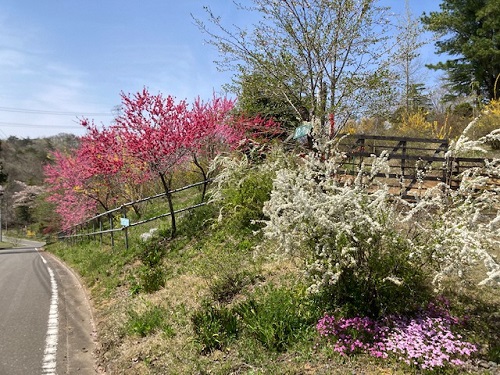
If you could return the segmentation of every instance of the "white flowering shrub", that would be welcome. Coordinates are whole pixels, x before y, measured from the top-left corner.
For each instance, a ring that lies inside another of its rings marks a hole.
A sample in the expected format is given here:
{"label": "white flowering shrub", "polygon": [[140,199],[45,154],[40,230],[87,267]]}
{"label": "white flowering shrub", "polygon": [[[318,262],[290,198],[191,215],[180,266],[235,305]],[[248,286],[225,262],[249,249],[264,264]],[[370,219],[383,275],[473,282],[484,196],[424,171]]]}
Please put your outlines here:
{"label": "white flowering shrub", "polygon": [[375,185],[373,178],[377,171],[387,169],[386,157],[373,158],[372,168],[367,172],[358,174],[352,181],[342,182],[337,173],[344,156],[332,150],[327,158],[312,154],[304,158],[303,162],[298,168],[277,170],[270,199],[264,206],[264,212],[269,219],[263,231],[267,237],[276,241],[279,247],[288,253],[305,258],[305,271],[310,281],[309,291],[323,298],[326,304],[344,306],[352,313],[360,313],[376,316],[386,313],[394,313],[407,308],[414,308],[414,304],[424,300],[427,293],[424,282],[425,274],[422,269],[413,266],[410,259],[412,243],[401,233],[397,231],[399,216],[395,206],[389,199],[390,195],[385,187]]}
{"label": "white flowering shrub", "polygon": [[[419,241],[415,241],[413,256],[433,269],[433,285],[438,290],[444,287],[443,281],[448,280],[454,283],[472,281],[471,271],[476,269],[481,262],[485,271],[479,285],[500,286],[500,266],[496,257],[500,254],[500,159],[486,160],[483,167],[476,167],[468,169],[461,174],[461,182],[458,190],[451,190],[449,186],[441,185],[429,190],[423,200],[414,205],[402,221],[411,223],[422,235]],[[470,138],[469,134],[474,133],[476,127],[490,115],[485,113],[472,121],[457,140],[452,142],[446,155],[453,163],[457,157],[472,153],[487,154],[487,146],[500,141],[500,129],[495,129],[489,133],[475,140]],[[418,211],[419,215],[414,216]]]}
{"label": "white flowering shrub", "polygon": [[462,181],[458,190],[452,191],[446,186],[439,186],[428,191],[424,199],[414,205],[402,220],[412,225],[421,236],[414,241],[412,257],[423,263],[433,271],[433,278],[432,282],[435,289],[440,290],[445,286],[444,281],[459,282],[470,282],[474,277],[471,272],[476,272],[479,264],[483,265],[484,273],[479,284],[496,287],[500,286],[500,266],[496,257],[500,252],[500,185],[500,160],[496,159],[490,162],[486,161],[484,168],[471,168],[462,174]]}
{"label": "white flowering shrub", "polygon": [[[274,241],[282,251],[304,258],[305,272],[310,281],[309,291],[323,298],[324,302],[332,307],[343,306],[351,314],[356,313],[374,316],[416,308],[428,298],[430,288],[443,289],[445,280],[464,281],[472,269],[481,261],[486,271],[481,285],[499,286],[500,282],[500,269],[494,254],[500,247],[500,199],[498,187],[494,182],[500,179],[500,161],[485,162],[485,167],[471,169],[464,173],[461,188],[453,192],[448,186],[442,185],[428,191],[414,204],[407,203],[390,194],[385,186],[375,184],[374,177],[379,172],[388,171],[387,155],[372,159],[371,168],[362,165],[357,176],[349,180],[338,174],[345,156],[332,145],[328,145],[303,158],[303,162],[293,168],[283,168],[277,171],[269,201],[264,204],[264,212],[268,219],[264,228],[265,236]],[[478,141],[470,141],[464,136],[455,143],[447,157],[453,158],[458,151],[480,150],[482,141],[498,136],[497,131]]]}

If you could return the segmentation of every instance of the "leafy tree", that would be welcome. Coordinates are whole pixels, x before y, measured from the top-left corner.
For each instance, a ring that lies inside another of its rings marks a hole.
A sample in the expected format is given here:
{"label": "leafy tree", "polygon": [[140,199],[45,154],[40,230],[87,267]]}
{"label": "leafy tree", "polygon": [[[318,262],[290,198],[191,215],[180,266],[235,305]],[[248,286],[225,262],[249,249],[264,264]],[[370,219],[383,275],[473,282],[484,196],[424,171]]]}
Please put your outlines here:
{"label": "leafy tree", "polygon": [[498,31],[500,27],[500,0],[444,0],[440,5],[440,11],[422,15],[422,20],[427,29],[435,33],[441,39],[436,42],[437,52],[441,54],[446,54],[450,56],[449,60],[428,66],[434,69],[444,70],[455,93],[467,95],[474,91],[479,97],[487,99],[494,98],[498,88],[497,78],[500,73],[500,37]]}
{"label": "leafy tree", "polygon": [[[209,42],[216,46],[223,56],[218,66],[223,69],[235,69],[240,77],[247,77],[253,74],[262,75],[267,81],[266,94],[271,93],[276,97],[287,102],[300,120],[312,121],[318,133],[332,135],[343,126],[349,117],[369,108],[370,104],[381,100],[381,95],[388,92],[388,70],[382,59],[386,51],[387,25],[386,8],[377,7],[374,0],[355,1],[351,0],[253,0],[253,6],[245,8],[263,17],[255,26],[252,32],[236,27],[232,29],[223,25],[221,18],[215,15],[206,7],[209,25],[197,19],[198,26],[210,37]],[[305,114],[302,108],[308,109]]]}
{"label": "leafy tree", "polygon": [[[293,129],[300,124],[300,120],[307,117],[308,110],[301,101],[293,102],[291,106],[283,97],[276,95],[272,87],[268,84],[268,80],[265,75],[255,73],[243,75],[238,79],[233,89],[237,93],[238,99],[237,106],[239,111],[247,116],[252,117],[260,116],[266,119],[273,119],[281,124],[286,128]],[[301,117],[296,115],[295,108],[301,113]]]}
{"label": "leafy tree", "polygon": [[36,231],[45,235],[55,234],[61,230],[61,218],[57,211],[57,205],[47,199],[49,195],[45,190],[45,192],[37,196],[32,213],[32,217],[35,224],[36,222]]}

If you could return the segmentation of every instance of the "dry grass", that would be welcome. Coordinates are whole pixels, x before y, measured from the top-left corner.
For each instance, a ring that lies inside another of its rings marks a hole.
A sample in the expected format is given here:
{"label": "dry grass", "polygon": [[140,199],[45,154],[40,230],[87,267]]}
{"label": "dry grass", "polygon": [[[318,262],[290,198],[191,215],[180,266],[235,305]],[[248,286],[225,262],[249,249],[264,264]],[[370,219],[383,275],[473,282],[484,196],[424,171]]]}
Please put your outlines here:
{"label": "dry grass", "polygon": [[[257,341],[247,337],[242,337],[232,342],[222,350],[215,350],[205,353],[202,345],[196,339],[191,319],[193,313],[201,307],[204,300],[211,298],[211,287],[226,276],[246,272],[251,275],[251,282],[245,283],[242,288],[227,304],[237,304],[265,285],[291,286],[301,280],[303,266],[299,260],[288,257],[276,255],[271,245],[263,246],[256,237],[247,231],[217,225],[213,220],[198,231],[190,231],[184,234],[180,225],[178,238],[173,241],[162,240],[162,244],[169,248],[163,261],[166,278],[164,287],[155,293],[131,293],[130,276],[141,264],[134,256],[113,276],[120,280],[117,287],[109,292],[98,281],[93,288],[99,345],[96,353],[99,364],[109,374],[313,374],[414,374],[419,373],[396,362],[377,360],[368,356],[342,357],[334,354],[328,346],[317,346],[318,338],[313,336],[305,338],[283,353],[266,350]],[[485,356],[496,342],[500,342],[500,295],[499,291],[470,284],[457,288],[458,284],[454,281],[448,290],[456,312],[470,316],[470,332],[486,343],[481,349]],[[144,337],[126,331],[131,311],[141,314],[153,306],[164,309],[164,319],[171,329],[172,334],[157,329]],[[472,368],[463,372],[480,373],[478,369]],[[113,251],[108,256],[119,256],[120,251]],[[496,249],[496,256],[500,258],[500,249]],[[459,372],[447,371],[443,374],[454,374]],[[482,270],[478,264],[477,277]]]}
{"label": "dry grass", "polygon": [[[124,292],[116,293],[111,299],[96,306],[100,344],[99,350],[99,361],[109,374],[278,374],[336,374],[340,375],[353,374],[403,374],[414,373],[397,363],[379,361],[367,356],[344,358],[333,355],[327,348],[315,348],[313,344],[306,348],[300,346],[281,354],[263,353],[256,347],[254,352],[238,341],[223,351],[218,350],[200,356],[201,346],[195,341],[190,319],[191,313],[200,307],[200,302],[210,294],[208,279],[190,273],[170,277],[163,289],[153,294],[132,296]],[[127,311],[131,308],[137,311],[142,311],[151,305],[164,307],[168,312],[168,319],[176,335],[169,336],[159,331],[147,337],[129,336],[124,334],[123,329],[127,319]],[[470,300],[460,300],[460,308],[472,316],[474,325],[482,325],[483,330],[495,322],[494,317],[500,302],[500,296],[494,291],[471,286],[467,291]],[[288,258],[272,258],[262,265],[262,274],[266,282],[278,283],[290,279],[290,275],[298,275],[297,265]],[[497,318],[496,325],[490,328],[500,330]],[[468,373],[480,373],[478,369],[474,368]]]}

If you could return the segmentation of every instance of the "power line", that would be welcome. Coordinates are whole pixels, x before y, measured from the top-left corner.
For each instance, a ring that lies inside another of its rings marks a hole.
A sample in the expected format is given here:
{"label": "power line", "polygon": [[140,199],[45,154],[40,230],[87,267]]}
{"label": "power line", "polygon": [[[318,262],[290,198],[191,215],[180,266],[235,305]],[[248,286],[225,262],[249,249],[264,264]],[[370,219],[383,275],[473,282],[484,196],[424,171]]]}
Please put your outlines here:
{"label": "power line", "polygon": [[39,124],[30,124],[22,123],[4,122],[0,122],[0,126],[1,125],[9,127],[31,127],[52,128],[77,128],[84,129],[84,127],[80,125],[59,125]]}
{"label": "power line", "polygon": [[111,112],[97,113],[74,112],[58,111],[39,110],[31,109],[16,108],[6,107],[0,107],[0,111],[7,112],[21,113],[32,114],[43,114],[61,116],[80,116],[84,115],[89,116],[114,116]]}

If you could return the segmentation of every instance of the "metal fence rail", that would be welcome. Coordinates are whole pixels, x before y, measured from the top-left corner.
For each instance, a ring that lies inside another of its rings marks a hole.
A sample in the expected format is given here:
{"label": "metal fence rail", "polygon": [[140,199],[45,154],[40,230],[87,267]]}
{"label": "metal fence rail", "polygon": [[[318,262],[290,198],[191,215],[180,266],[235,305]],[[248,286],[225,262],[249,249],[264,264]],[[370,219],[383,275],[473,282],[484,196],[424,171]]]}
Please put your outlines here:
{"label": "metal fence rail", "polygon": [[[127,215],[127,208],[131,206],[161,198],[166,197],[167,193],[162,193],[125,203],[120,206],[94,216],[61,232],[58,233],[57,238],[60,240],[76,240],[91,237],[96,238],[98,235],[102,244],[103,234],[109,234],[111,237],[111,245],[113,248],[115,242],[114,233],[119,232],[124,232],[125,244],[128,250],[129,243],[128,238],[128,230],[133,227],[143,225],[152,221],[171,216],[172,212],[163,213],[150,218],[139,220],[135,222],[131,222]],[[210,183],[212,179],[202,181],[169,191],[170,194],[175,194],[185,190]],[[183,212],[198,208],[207,204],[205,201],[200,203],[174,210],[174,215]],[[114,221],[119,217],[121,226],[115,227]]]}

